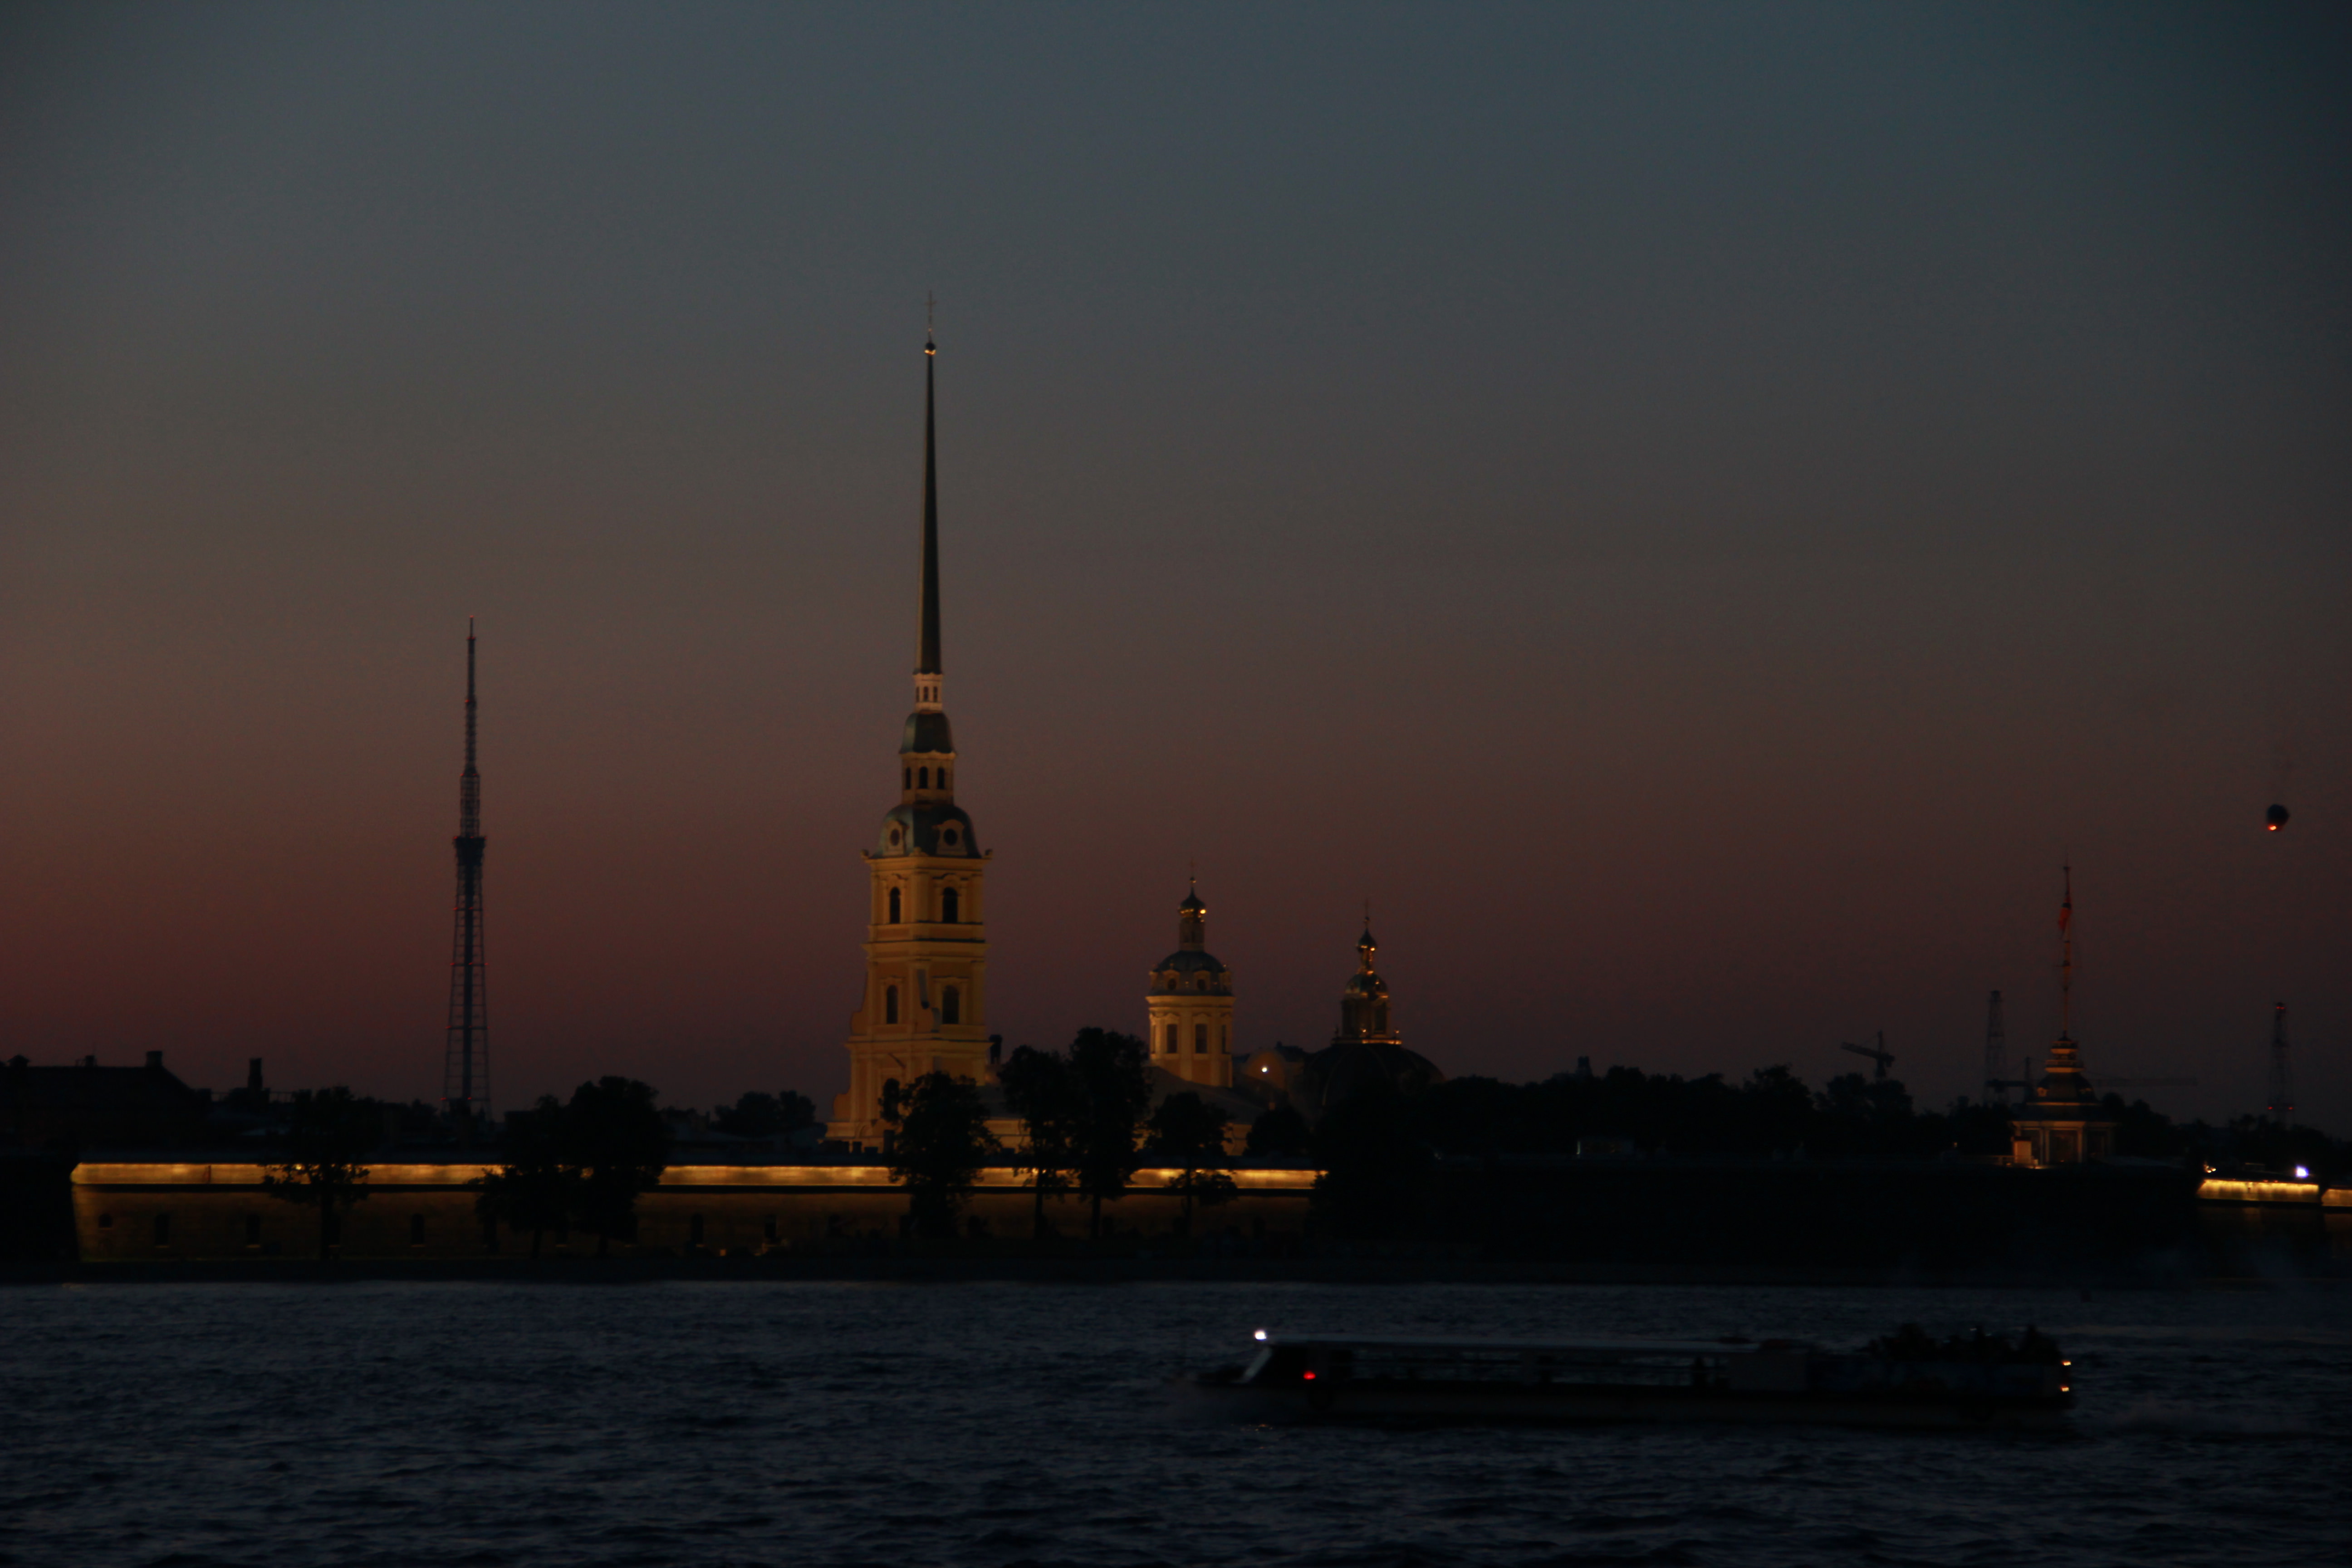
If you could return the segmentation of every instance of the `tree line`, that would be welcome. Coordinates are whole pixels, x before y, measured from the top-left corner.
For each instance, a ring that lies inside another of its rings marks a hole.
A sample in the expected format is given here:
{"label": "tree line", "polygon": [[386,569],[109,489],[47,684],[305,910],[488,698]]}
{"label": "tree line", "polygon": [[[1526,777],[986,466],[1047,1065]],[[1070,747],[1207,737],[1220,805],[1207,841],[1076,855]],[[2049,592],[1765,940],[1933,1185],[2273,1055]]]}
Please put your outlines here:
{"label": "tree line", "polygon": [[988,1126],[987,1107],[978,1086],[939,1070],[882,1087],[886,1165],[908,1192],[910,1228],[927,1238],[950,1238],[984,1169],[1006,1156],[1031,1178],[1033,1233],[1040,1239],[1055,1234],[1047,1202],[1067,1194],[1087,1205],[1089,1238],[1102,1236],[1103,1205],[1129,1192],[1137,1172],[1154,1163],[1176,1172],[1168,1185],[1181,1199],[1179,1231],[1189,1234],[1196,1208],[1223,1204],[1235,1194],[1226,1152],[1228,1117],[1193,1090],[1167,1094],[1155,1108],[1147,1045],[1132,1036],[1089,1026],[1062,1053],[1019,1046],[1002,1064],[998,1076],[1006,1108],[1022,1126],[1022,1147],[1009,1155]]}
{"label": "tree line", "polygon": [[[580,1228],[597,1237],[597,1256],[607,1256],[611,1242],[633,1236],[636,1197],[656,1187],[668,1161],[670,1139],[651,1085],[610,1075],[577,1088],[568,1102],[542,1096],[531,1110],[509,1118],[501,1142],[505,1163],[470,1182],[482,1220],[531,1234],[531,1256],[538,1257],[545,1234]],[[382,1143],[383,1121],[380,1104],[338,1088],[297,1093],[263,1176],[268,1194],[316,1211],[320,1258],[331,1258],[341,1216],[370,1196],[367,1155]]]}
{"label": "tree line", "polygon": [[[1918,1110],[1902,1081],[1842,1074],[1814,1091],[1783,1065],[1763,1068],[1735,1083],[1716,1073],[1690,1079],[1622,1066],[1520,1085],[1471,1076],[1405,1095],[1375,1079],[1310,1124],[1286,1104],[1256,1116],[1247,1132],[1244,1158],[1301,1158],[1317,1167],[1312,1222],[1328,1236],[1397,1235],[1425,1205],[1439,1163],[1578,1155],[1597,1142],[1645,1156],[1899,1160],[2008,1154],[2011,1126],[2003,1106],[1961,1100],[1942,1111]],[[981,1087],[939,1071],[883,1086],[884,1164],[908,1195],[908,1229],[926,1239],[957,1236],[984,1169],[1007,1163],[1030,1176],[1033,1234],[1056,1235],[1052,1205],[1070,1197],[1086,1205],[1087,1237],[1102,1237],[1105,1204],[1119,1199],[1149,1164],[1173,1171],[1167,1188],[1181,1199],[1178,1233],[1189,1235],[1197,1212],[1234,1197],[1226,1113],[1191,1090],[1154,1099],[1147,1045],[1131,1035],[1087,1027],[1061,1052],[1018,1047],[998,1071],[1005,1110],[1021,1126],[1020,1147],[1008,1150],[994,1134]],[[530,1236],[535,1258],[548,1232],[594,1234],[599,1256],[634,1235],[636,1197],[659,1185],[671,1138],[650,1085],[608,1076],[507,1119],[498,1167],[472,1183],[482,1219]],[[317,1210],[320,1257],[329,1256],[340,1215],[367,1196],[367,1154],[382,1142],[382,1105],[335,1089],[297,1094],[264,1179],[270,1195]],[[2146,1105],[2107,1095],[2119,1155],[2341,1172],[2352,1166],[2352,1149],[2317,1131],[2246,1117],[2221,1127],[2173,1121]],[[722,1130],[759,1138],[808,1124],[814,1109],[803,1095],[748,1093],[714,1118]]]}

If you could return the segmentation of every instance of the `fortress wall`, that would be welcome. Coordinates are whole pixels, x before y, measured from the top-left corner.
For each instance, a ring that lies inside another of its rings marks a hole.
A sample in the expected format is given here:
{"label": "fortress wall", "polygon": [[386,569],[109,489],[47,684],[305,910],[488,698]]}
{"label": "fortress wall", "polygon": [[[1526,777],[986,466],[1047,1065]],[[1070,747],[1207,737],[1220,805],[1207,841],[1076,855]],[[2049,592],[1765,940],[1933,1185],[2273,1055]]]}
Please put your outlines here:
{"label": "fortress wall", "polygon": [[[639,1197],[636,1239],[612,1246],[618,1256],[684,1256],[694,1248],[733,1256],[775,1250],[823,1250],[847,1238],[898,1237],[908,1197],[879,1166],[695,1166],[672,1167],[658,1189]],[[257,1164],[153,1163],[84,1163],[72,1175],[73,1218],[80,1259],[91,1263],[315,1257],[317,1211],[274,1198],[263,1189]],[[503,1226],[488,1236],[465,1183],[490,1166],[385,1163],[372,1165],[368,1198],[341,1214],[338,1252],[346,1258],[453,1260],[529,1255],[532,1237]],[[1241,1194],[1225,1206],[1195,1209],[1194,1234],[1297,1236],[1303,1229],[1313,1171],[1234,1172]],[[997,1238],[1030,1237],[1034,1197],[1018,1171],[991,1170],[964,1210]],[[1105,1205],[1105,1220],[1124,1234],[1169,1235],[1177,1224],[1181,1200],[1165,1189],[1171,1172],[1146,1171],[1128,1196]],[[1066,1237],[1086,1234],[1088,1207],[1072,1195],[1047,1202],[1048,1217]],[[593,1234],[542,1237],[542,1255],[582,1256],[596,1250]]]}

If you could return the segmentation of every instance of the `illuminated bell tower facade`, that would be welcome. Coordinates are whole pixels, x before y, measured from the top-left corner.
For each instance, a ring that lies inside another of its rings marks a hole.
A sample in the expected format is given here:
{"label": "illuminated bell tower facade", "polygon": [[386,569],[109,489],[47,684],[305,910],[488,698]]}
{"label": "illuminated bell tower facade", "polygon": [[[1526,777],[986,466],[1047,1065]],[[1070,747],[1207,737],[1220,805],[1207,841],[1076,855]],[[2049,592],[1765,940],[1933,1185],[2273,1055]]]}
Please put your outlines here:
{"label": "illuminated bell tower facade", "polygon": [[953,799],[958,758],[943,704],[933,377],[936,344],[927,341],[925,456],[919,657],[914,675],[915,706],[905,723],[898,762],[901,801],[885,816],[875,845],[865,852],[870,881],[865,994],[850,1025],[850,1089],[835,1099],[828,1134],[856,1146],[876,1148],[882,1144],[881,1098],[887,1081],[904,1083],[936,1069],[979,1083],[990,1078],[986,1006],[985,866],[970,817]]}
{"label": "illuminated bell tower facade", "polygon": [[1198,896],[1196,884],[1180,907],[1179,948],[1157,964],[1150,973],[1147,999],[1150,1063],[1188,1082],[1223,1089],[1233,1088],[1232,1028],[1234,1004],[1230,971],[1204,949],[1207,908]]}

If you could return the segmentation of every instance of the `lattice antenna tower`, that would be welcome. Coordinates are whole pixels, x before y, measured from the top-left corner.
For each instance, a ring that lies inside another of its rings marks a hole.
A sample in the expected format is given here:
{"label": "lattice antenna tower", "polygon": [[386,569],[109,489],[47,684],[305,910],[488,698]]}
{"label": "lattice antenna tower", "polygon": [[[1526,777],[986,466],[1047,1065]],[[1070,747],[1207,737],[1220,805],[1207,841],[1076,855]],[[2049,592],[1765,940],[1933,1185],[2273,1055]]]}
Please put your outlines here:
{"label": "lattice antenna tower", "polygon": [[1984,1060],[1984,1076],[1986,1086],[1993,1103],[2007,1104],[2008,1083],[2002,1077],[2006,1063],[2005,1029],[2001,992],[1993,989],[1990,994]]}
{"label": "lattice antenna tower", "polygon": [[2286,1024],[2286,1006],[2281,1002],[2274,1005],[2273,1028],[2270,1045],[2267,1116],[2283,1129],[2293,1127],[2294,1096]]}
{"label": "lattice antenna tower", "polygon": [[484,954],[483,893],[484,836],[481,829],[479,777],[477,763],[476,635],[469,616],[467,653],[467,671],[465,713],[465,767],[461,775],[459,830],[454,841],[457,878],[451,984],[445,1063],[445,1107],[461,1140],[469,1139],[477,1122],[488,1117],[490,1106]]}

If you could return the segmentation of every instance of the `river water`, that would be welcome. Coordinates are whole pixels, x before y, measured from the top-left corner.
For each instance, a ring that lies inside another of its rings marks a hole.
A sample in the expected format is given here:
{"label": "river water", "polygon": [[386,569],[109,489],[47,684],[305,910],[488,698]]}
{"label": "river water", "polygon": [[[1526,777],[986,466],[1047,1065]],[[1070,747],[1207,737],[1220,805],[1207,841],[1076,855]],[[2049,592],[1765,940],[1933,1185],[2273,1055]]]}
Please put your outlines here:
{"label": "river water", "polygon": [[[14,1564],[2301,1564],[2352,1562],[2352,1291],[2142,1292],[1458,1286],[880,1284],[680,1281],[625,1285],[341,1282],[337,1284],[117,1284],[0,1289],[0,1563]],[[1164,1390],[1176,1369],[1240,1359],[1252,1329],[1506,1335],[1773,1335],[1858,1342],[1906,1319],[1937,1329],[2039,1325],[2075,1359],[2081,1404],[2074,1436],[1892,1435],[1809,1429],[1322,1430],[1213,1424],[1181,1413]]]}

